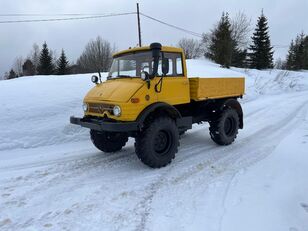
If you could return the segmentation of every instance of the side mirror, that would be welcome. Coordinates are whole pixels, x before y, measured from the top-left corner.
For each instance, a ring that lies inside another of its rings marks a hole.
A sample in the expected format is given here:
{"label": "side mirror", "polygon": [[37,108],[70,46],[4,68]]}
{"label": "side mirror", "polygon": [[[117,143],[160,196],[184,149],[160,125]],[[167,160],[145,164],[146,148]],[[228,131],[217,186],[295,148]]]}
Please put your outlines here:
{"label": "side mirror", "polygon": [[93,75],[91,78],[91,80],[93,83],[98,84],[99,78],[97,76]]}
{"label": "side mirror", "polygon": [[162,61],[162,71],[163,75],[167,75],[169,72],[169,59],[167,58],[163,58]]}

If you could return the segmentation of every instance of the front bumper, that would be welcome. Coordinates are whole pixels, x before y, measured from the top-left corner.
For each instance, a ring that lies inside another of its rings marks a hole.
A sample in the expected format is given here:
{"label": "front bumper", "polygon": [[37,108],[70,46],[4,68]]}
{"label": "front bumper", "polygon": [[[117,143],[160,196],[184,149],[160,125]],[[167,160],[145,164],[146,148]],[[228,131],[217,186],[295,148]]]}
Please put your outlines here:
{"label": "front bumper", "polygon": [[70,117],[70,123],[82,126],[83,127],[89,128],[93,130],[100,131],[119,132],[129,132],[138,131],[139,129],[139,123],[135,122],[109,122],[91,118],[81,118],[73,117],[74,116]]}

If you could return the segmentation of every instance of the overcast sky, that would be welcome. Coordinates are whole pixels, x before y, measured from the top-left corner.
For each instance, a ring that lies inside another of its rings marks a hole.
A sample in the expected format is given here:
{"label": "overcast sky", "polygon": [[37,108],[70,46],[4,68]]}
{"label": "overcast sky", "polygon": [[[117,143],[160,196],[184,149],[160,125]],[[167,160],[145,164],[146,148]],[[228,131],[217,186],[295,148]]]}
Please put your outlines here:
{"label": "overcast sky", "polygon": [[[205,0],[201,1],[191,0],[187,1],[171,0],[140,0],[140,11],[144,13],[170,23],[199,33],[208,32],[219,19],[223,11],[227,11],[232,18],[239,10],[245,13],[252,19],[253,29],[262,8],[269,21],[271,39],[273,45],[288,45],[295,36],[302,31],[307,32],[308,28],[307,11],[308,13],[308,0],[257,0],[253,1],[241,0],[219,0],[211,1]],[[16,24],[0,24],[1,31],[0,44],[0,75],[10,69],[16,57],[21,56],[26,57],[31,49],[33,43],[40,45],[45,41],[51,49],[56,50],[58,55],[63,47],[70,60],[75,61],[78,57],[89,40],[99,35],[115,44],[118,49],[124,49],[136,45],[138,41],[137,32],[137,22],[135,14],[117,17],[83,20],[52,22],[20,23]],[[126,0],[43,0],[0,0],[0,14],[20,13],[47,14],[75,13],[90,14],[101,14],[131,12],[136,11],[136,1]],[[149,44],[155,41],[174,46],[180,38],[192,36],[157,23],[142,16],[141,20],[143,44]],[[288,49],[275,49],[275,57],[284,57]],[[0,17],[0,21],[7,20],[24,19],[24,17]],[[36,16],[26,18],[55,18],[55,16]]]}

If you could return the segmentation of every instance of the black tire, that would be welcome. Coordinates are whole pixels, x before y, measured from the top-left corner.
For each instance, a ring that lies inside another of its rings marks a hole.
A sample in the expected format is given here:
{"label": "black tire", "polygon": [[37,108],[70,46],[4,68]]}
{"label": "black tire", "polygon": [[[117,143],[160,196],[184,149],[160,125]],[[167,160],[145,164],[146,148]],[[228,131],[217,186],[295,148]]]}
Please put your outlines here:
{"label": "black tire", "polygon": [[225,108],[219,115],[217,119],[218,120],[212,121],[210,123],[210,135],[212,140],[219,145],[228,145],[234,142],[238,133],[239,125],[239,116],[236,110],[231,108]]}
{"label": "black tire", "polygon": [[102,151],[107,153],[111,152],[115,152],[121,150],[124,145],[125,147],[126,142],[128,141],[128,137],[126,133],[106,132],[103,131],[101,132],[96,131],[91,129],[90,134],[92,142],[96,148]]}
{"label": "black tire", "polygon": [[187,131],[188,130],[181,130],[183,131],[179,131],[179,135],[181,136],[185,134]]}
{"label": "black tire", "polygon": [[165,117],[160,117],[151,122],[148,122],[144,129],[140,133],[135,140],[135,145],[136,153],[139,159],[146,165],[152,168],[160,168],[165,166],[171,163],[172,159],[174,159],[176,154],[178,150],[179,142],[179,132],[177,127],[175,123],[171,118]]}

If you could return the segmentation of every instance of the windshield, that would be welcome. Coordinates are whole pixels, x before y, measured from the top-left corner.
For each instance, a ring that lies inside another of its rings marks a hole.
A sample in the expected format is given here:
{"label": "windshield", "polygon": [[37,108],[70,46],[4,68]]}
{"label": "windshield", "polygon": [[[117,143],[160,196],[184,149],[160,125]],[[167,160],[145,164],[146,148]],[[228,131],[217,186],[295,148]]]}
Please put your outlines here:
{"label": "windshield", "polygon": [[142,71],[147,71],[145,72],[151,73],[152,71],[152,63],[153,59],[151,51],[147,51],[145,52],[139,52],[131,54],[125,54],[117,57],[113,59],[113,62],[108,76],[109,78],[134,77],[140,77]]}

